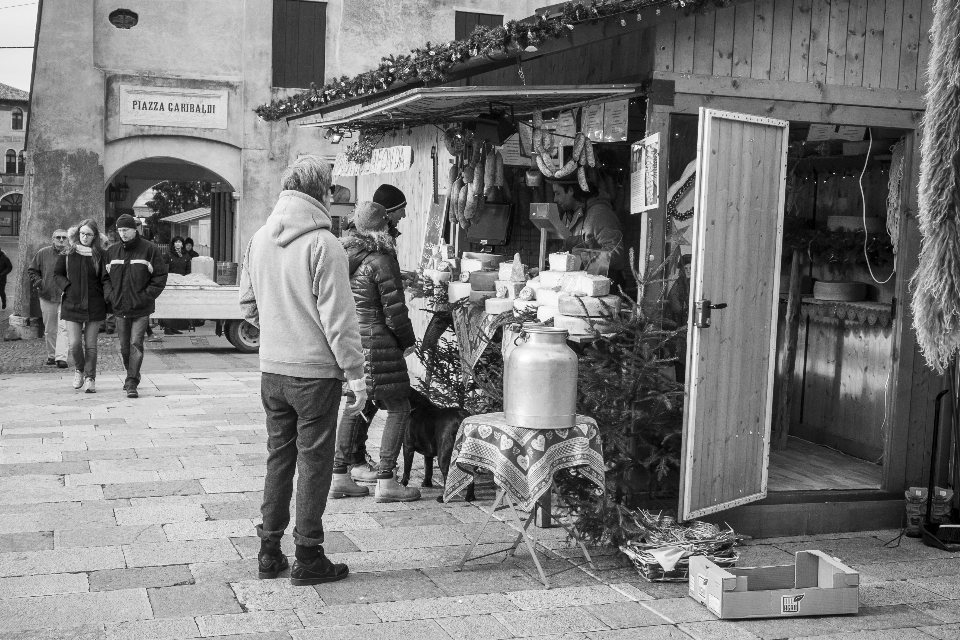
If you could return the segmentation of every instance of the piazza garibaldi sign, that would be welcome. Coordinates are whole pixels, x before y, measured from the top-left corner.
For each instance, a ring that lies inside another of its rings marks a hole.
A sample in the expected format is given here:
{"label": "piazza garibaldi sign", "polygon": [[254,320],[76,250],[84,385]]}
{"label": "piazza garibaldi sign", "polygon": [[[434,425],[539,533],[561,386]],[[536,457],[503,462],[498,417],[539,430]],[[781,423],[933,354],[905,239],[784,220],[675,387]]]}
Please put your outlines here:
{"label": "piazza garibaldi sign", "polygon": [[129,125],[194,128],[227,129],[228,90],[210,90],[143,86],[121,85],[119,89],[119,115],[121,124]]}

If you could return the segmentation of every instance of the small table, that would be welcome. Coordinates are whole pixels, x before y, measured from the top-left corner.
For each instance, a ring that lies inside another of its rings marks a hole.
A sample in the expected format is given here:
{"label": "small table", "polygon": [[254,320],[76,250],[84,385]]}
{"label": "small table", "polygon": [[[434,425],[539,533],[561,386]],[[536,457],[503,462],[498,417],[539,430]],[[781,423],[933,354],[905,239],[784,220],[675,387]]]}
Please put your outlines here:
{"label": "small table", "polygon": [[[461,569],[478,543],[484,530],[496,511],[509,508],[522,530],[512,545],[506,549],[508,556],[513,556],[522,539],[530,552],[542,580],[548,588],[549,583],[536,553],[535,542],[527,532],[535,517],[538,500],[552,489],[554,474],[561,469],[577,468],[580,474],[594,483],[601,492],[605,490],[604,462],[597,424],[591,417],[577,415],[574,428],[544,429],[528,429],[507,425],[503,412],[472,416],[462,422],[455,441],[451,465],[444,492],[445,503],[474,481],[470,467],[481,467],[493,473],[498,490],[496,501],[456,569]],[[592,561],[585,546],[569,525],[550,514],[578,543],[591,567]],[[517,511],[517,506],[531,513],[525,522]]]}

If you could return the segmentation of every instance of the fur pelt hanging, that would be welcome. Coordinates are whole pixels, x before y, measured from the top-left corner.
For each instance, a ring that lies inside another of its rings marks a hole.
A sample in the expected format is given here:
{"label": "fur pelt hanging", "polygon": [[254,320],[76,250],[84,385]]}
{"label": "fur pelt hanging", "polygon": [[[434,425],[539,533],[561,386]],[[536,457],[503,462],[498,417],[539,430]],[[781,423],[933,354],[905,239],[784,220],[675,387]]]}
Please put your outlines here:
{"label": "fur pelt hanging", "polygon": [[932,28],[932,47],[928,68],[928,85],[926,97],[926,111],[922,131],[921,164],[919,190],[919,224],[922,240],[919,267],[913,279],[913,302],[914,324],[919,345],[929,365],[942,374],[960,347],[960,0],[936,0]]}

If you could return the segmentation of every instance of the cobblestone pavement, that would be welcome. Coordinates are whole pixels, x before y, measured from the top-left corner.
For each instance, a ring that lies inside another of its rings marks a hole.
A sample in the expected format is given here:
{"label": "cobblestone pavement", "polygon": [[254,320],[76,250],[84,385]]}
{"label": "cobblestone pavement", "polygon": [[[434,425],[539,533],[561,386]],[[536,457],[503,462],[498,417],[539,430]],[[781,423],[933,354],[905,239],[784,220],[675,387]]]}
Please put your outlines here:
{"label": "cobblestone pavement", "polygon": [[[0,637],[24,640],[174,639],[216,636],[236,640],[372,640],[415,637],[419,640],[492,640],[535,636],[538,640],[733,639],[808,637],[859,640],[960,638],[960,560],[907,539],[896,549],[883,548],[893,531],[755,541],[744,548],[743,565],[787,563],[796,549],[821,548],[862,571],[861,610],[858,616],[738,622],[719,621],[686,595],[686,584],[646,584],[618,555],[599,553],[595,572],[574,566],[578,556],[554,529],[539,532],[548,571],[560,571],[551,590],[542,589],[529,556],[523,550],[512,560],[493,554],[457,573],[452,569],[491,503],[489,486],[477,503],[437,504],[438,489],[424,489],[425,500],[406,504],[376,504],[372,498],[331,501],[325,519],[327,552],[350,566],[351,576],[342,582],[314,587],[291,587],[287,579],[257,581],[255,535],[264,471],[264,422],[258,396],[259,374],[235,362],[233,370],[204,369],[204,362],[222,363],[221,354],[170,346],[182,367],[176,371],[154,350],[148,354],[140,400],[122,397],[120,374],[101,374],[98,394],[75,394],[63,372],[0,376],[0,590]],[[497,520],[484,534],[480,553],[496,550],[517,534],[506,522]],[[375,422],[371,440],[377,441],[382,422]]]}

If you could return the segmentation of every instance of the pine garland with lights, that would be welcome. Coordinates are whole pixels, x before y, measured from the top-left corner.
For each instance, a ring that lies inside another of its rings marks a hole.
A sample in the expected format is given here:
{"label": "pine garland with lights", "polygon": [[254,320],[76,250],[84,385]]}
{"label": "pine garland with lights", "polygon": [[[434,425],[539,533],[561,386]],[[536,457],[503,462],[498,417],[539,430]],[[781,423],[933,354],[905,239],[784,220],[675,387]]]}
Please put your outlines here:
{"label": "pine garland with lights", "polygon": [[542,44],[546,41],[563,38],[579,24],[619,14],[657,6],[669,6],[689,12],[700,12],[710,5],[721,7],[728,6],[730,0],[591,0],[565,3],[559,13],[553,16],[539,15],[531,22],[510,21],[494,28],[479,26],[465,39],[433,44],[429,42],[407,54],[385,56],[376,68],[359,74],[351,78],[344,75],[319,88],[312,83],[309,89],[255,108],[260,120],[275,121],[340,101],[373,94],[386,90],[398,83],[422,82],[427,84],[444,82],[454,67],[475,58],[510,55]]}

